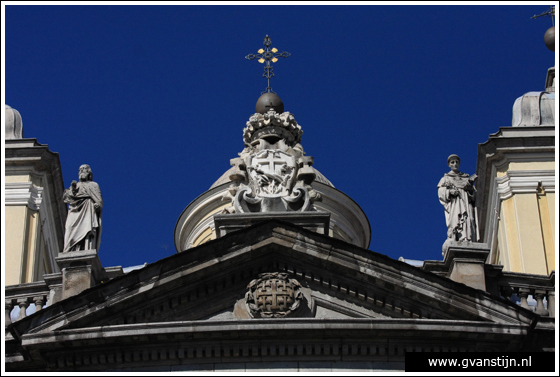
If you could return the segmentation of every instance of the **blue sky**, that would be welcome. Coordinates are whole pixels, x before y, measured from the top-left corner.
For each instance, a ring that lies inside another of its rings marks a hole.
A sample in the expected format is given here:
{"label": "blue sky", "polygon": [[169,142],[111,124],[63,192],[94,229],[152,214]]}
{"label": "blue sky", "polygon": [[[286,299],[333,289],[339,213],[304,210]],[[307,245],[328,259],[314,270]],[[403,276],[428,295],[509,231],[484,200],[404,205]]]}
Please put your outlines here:
{"label": "blue sky", "polygon": [[511,126],[511,109],[516,98],[529,91],[543,91],[547,69],[554,65],[554,54],[544,46],[543,34],[552,24],[551,18],[530,18],[549,9],[547,5],[509,6],[285,6],[18,6],[5,6],[5,102],[22,113],[25,138],[35,138],[60,155],[65,187],[78,178],[78,167],[85,162],[91,166],[104,198],[102,243],[99,254],[103,266],[128,266],[153,262],[176,253],[173,238],[176,221],[186,206],[206,190],[229,168],[229,160],[243,149],[242,131],[266,85],[261,64],[243,58],[261,48],[265,34],[271,36],[272,46],[292,54],[274,65],[273,87],[303,129],[302,144],[308,156],[314,156],[315,166],[339,189],[356,201],[368,216],[372,231],[370,250],[396,258],[441,260],[441,245],[447,236],[443,208],[438,201],[436,185],[447,170],[446,157],[454,152],[462,158],[461,171],[475,174],[478,145],[502,127]]}

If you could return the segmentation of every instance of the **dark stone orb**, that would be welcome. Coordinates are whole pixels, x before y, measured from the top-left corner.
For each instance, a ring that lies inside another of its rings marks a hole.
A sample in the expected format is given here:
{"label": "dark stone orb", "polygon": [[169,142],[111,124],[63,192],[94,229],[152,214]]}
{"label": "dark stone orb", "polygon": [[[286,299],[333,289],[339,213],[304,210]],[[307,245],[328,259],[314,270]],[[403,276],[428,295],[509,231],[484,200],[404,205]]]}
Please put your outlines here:
{"label": "dark stone orb", "polygon": [[544,37],[544,41],[548,49],[554,52],[555,50],[555,28],[556,27],[552,26],[545,32]]}
{"label": "dark stone orb", "polygon": [[284,105],[282,101],[278,95],[274,93],[267,92],[260,96],[256,104],[256,112],[261,114],[265,114],[269,109],[273,109],[280,114],[284,112]]}

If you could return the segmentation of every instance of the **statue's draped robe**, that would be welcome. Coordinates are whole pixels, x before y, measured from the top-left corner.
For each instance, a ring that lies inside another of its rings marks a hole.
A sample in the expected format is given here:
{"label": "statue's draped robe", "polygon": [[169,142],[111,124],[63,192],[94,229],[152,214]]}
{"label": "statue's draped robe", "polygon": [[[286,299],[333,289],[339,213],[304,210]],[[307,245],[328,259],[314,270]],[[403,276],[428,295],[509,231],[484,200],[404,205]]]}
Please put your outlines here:
{"label": "statue's draped robe", "polygon": [[[445,174],[438,184],[438,195],[440,203],[444,206],[446,222],[448,229],[448,237],[456,241],[478,241],[476,230],[476,220],[473,206],[475,195],[475,189],[469,181],[469,175],[461,172],[455,173],[451,171]],[[451,196],[449,191],[454,189],[458,190],[459,194],[456,196]]]}
{"label": "statue's draped robe", "polygon": [[[64,203],[70,204],[66,224],[64,248],[64,252],[70,251],[91,233],[96,234],[92,244],[97,250],[99,247],[101,230],[102,226],[101,221],[101,215],[103,202],[100,190],[98,184],[92,181],[81,181],[77,183],[77,191],[74,195],[71,188],[66,189],[63,196]],[[93,208],[96,202],[100,207],[98,212]]]}

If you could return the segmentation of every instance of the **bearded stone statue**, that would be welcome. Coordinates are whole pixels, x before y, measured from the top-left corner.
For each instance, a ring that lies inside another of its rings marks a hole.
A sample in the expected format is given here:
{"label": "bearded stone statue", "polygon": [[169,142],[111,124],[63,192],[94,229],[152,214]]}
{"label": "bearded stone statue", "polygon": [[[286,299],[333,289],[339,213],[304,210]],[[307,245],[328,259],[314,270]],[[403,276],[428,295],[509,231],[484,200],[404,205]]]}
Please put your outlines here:
{"label": "bearded stone statue", "polygon": [[99,186],[96,182],[93,182],[93,175],[89,165],[81,165],[79,169],[79,182],[72,181],[70,188],[66,189],[63,195],[63,201],[69,205],[69,209],[66,223],[64,248],[63,252],[82,250],[96,250],[99,248],[102,225],[101,219],[103,202]]}

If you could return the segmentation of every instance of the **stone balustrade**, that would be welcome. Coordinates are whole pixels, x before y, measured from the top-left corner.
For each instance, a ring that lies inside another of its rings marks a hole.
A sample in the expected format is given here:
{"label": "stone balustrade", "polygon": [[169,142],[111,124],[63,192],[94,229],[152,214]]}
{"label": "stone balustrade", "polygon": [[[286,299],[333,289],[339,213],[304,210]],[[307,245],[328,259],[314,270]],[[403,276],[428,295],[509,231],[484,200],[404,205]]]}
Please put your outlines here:
{"label": "stone balustrade", "polygon": [[39,282],[28,283],[8,286],[5,287],[5,325],[7,326],[12,323],[11,316],[12,311],[19,307],[19,314],[16,320],[26,318],[28,309],[32,304],[34,308],[33,312],[40,310],[47,304],[50,292],[50,288],[44,280]]}
{"label": "stone balustrade", "polygon": [[[5,316],[6,320],[5,325],[6,327],[12,323],[12,318],[16,321],[24,318],[28,315],[40,310],[48,304],[51,305],[63,299],[64,298],[62,286],[63,277],[61,272],[48,274],[43,275],[43,281],[6,286],[5,289]],[[101,274],[106,281],[116,277],[124,274],[121,266],[103,268]],[[133,266],[130,270],[143,267],[144,266]]]}
{"label": "stone balustrade", "polygon": [[510,300],[527,309],[532,310],[539,315],[549,317],[555,317],[555,272],[553,271],[549,276],[510,272],[505,272],[499,271],[491,277],[487,277],[488,291]]}

